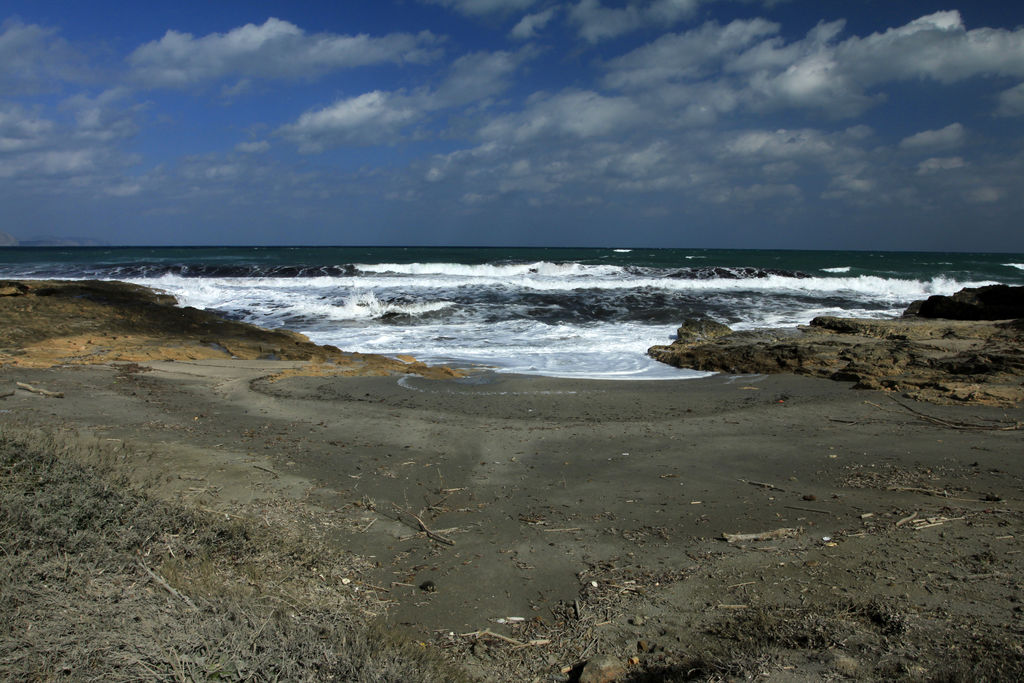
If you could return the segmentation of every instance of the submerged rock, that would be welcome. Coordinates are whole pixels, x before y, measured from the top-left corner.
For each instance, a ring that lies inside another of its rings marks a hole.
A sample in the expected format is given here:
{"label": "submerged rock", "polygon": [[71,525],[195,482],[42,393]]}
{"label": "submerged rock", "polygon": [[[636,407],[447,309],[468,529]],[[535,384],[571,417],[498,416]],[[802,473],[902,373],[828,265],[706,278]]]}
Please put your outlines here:
{"label": "submerged rock", "polygon": [[[759,374],[787,372],[851,382],[858,388],[894,390],[915,398],[937,402],[961,402],[1006,405],[1024,402],[1024,313],[1017,319],[988,320],[975,317],[964,319],[930,318],[918,314],[891,320],[877,320],[819,317],[800,329],[724,332],[716,326],[714,334],[703,333],[704,327],[687,322],[681,327],[677,340],[668,346],[652,346],[647,353],[656,360],[679,367],[708,371]],[[969,316],[1012,311],[1018,288],[981,288],[952,296],[955,312]],[[950,311],[945,302],[938,306],[912,307],[915,311]]]}

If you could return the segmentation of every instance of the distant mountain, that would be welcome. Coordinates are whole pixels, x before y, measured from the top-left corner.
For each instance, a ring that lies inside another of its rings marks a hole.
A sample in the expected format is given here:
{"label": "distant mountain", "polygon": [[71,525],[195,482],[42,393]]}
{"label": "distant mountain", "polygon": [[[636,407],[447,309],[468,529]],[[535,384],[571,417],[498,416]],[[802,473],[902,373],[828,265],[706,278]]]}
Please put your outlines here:
{"label": "distant mountain", "polygon": [[14,244],[9,246],[36,247],[65,247],[88,246],[109,246],[109,243],[99,240],[91,238],[71,237],[44,237],[39,239],[18,241],[14,239]]}
{"label": "distant mountain", "polygon": [[0,247],[19,246],[19,241],[14,237],[4,232],[0,232]]}

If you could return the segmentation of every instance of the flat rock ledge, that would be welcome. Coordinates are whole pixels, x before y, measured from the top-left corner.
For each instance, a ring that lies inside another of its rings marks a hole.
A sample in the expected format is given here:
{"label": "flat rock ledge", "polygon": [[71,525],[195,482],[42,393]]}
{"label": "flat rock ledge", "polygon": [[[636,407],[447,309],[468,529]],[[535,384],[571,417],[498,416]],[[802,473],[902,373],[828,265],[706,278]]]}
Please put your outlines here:
{"label": "flat rock ledge", "polygon": [[293,374],[337,375],[371,375],[416,374],[437,379],[460,375],[445,366],[428,366],[413,359],[397,359],[378,355],[346,352],[333,346],[315,344],[303,335],[285,329],[273,330],[225,318],[213,312],[178,306],[173,296],[145,287],[117,281],[21,281],[0,281],[0,366],[47,367],[58,365],[167,360],[200,360],[223,359],[308,361],[307,369],[289,371]]}
{"label": "flat rock ledge", "polygon": [[[892,390],[915,399],[939,403],[968,403],[1006,406],[1024,403],[1024,316],[1011,319],[985,320],[986,313],[973,306],[967,313],[973,320],[921,317],[922,302],[913,303],[903,318],[884,320],[819,317],[796,329],[734,332],[714,321],[686,321],[679,331],[679,339],[667,346],[652,346],[647,352],[652,358],[677,367],[740,374],[792,373],[852,382],[855,388]],[[923,309],[948,311],[963,307],[965,301],[993,298],[1000,302],[995,314],[1018,313],[1007,301],[1024,297],[1024,287],[995,286],[962,291],[948,298],[954,306],[946,306],[934,296]]]}

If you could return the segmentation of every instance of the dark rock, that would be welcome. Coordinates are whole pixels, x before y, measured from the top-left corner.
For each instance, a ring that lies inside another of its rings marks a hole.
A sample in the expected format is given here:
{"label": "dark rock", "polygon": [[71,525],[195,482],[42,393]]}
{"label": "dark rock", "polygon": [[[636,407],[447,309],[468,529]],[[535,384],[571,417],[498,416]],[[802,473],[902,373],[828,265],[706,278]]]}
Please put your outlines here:
{"label": "dark rock", "polygon": [[1024,318],[1024,286],[992,285],[976,288],[965,288],[950,296],[934,295],[923,301],[914,301],[904,313],[905,317],[939,318],[957,320],[1004,320]]}
{"label": "dark rock", "polygon": [[625,675],[626,669],[623,663],[616,657],[606,655],[597,657],[588,661],[583,668],[579,678],[579,683],[612,683]]}
{"label": "dark rock", "polygon": [[[819,317],[808,326],[793,330],[763,330],[717,334],[719,328],[710,328],[715,336],[704,335],[705,328],[689,321],[681,328],[678,340],[671,345],[650,347],[647,354],[659,361],[682,368],[735,373],[764,374],[787,372],[855,383],[857,389],[890,390],[924,400],[948,403],[980,403],[1009,406],[1024,402],[1024,319],[992,321],[936,319],[908,317],[891,320],[872,320]],[[983,301],[1006,301],[995,294],[983,293]]]}
{"label": "dark rock", "polygon": [[677,341],[689,343],[703,341],[730,334],[733,331],[727,326],[707,318],[700,318],[696,319],[686,319],[677,331]]}

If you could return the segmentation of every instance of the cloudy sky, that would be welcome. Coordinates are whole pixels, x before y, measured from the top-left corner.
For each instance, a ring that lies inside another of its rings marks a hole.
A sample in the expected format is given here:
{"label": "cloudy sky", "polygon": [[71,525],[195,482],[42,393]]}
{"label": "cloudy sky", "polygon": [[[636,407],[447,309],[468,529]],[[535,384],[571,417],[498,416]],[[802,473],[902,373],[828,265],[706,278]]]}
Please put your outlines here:
{"label": "cloudy sky", "polygon": [[71,236],[121,244],[350,244],[556,245],[1024,251],[1024,3],[986,0],[960,5],[908,0],[381,0],[287,3],[255,0],[190,3],[65,2],[34,0],[0,5],[0,88],[0,229],[22,240]]}

